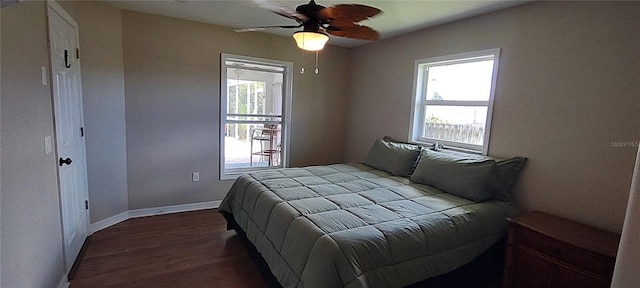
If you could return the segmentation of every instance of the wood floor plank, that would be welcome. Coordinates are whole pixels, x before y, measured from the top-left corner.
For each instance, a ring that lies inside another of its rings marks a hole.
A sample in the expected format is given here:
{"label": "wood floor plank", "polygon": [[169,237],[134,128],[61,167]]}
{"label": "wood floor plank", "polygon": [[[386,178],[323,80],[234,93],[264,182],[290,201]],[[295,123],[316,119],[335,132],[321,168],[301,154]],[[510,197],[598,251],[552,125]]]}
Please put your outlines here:
{"label": "wood floor plank", "polygon": [[248,254],[241,240],[234,231],[227,231],[225,219],[215,209],[130,219],[95,233],[77,270],[75,278],[71,280],[71,288],[88,287],[267,287],[266,283]]}
{"label": "wood floor plank", "polygon": [[[254,288],[280,287],[264,261],[258,255],[253,246],[245,246],[242,238],[233,231],[226,231],[226,221],[216,209],[197,211],[130,219],[95,233],[78,268],[75,276],[71,281],[70,288],[97,287],[143,287],[153,287]],[[437,288],[441,287],[472,288],[491,288],[500,287],[504,248],[497,244],[486,257],[476,260],[474,265],[467,265],[455,271],[409,286],[413,288]],[[496,269],[484,269],[495,265]]]}

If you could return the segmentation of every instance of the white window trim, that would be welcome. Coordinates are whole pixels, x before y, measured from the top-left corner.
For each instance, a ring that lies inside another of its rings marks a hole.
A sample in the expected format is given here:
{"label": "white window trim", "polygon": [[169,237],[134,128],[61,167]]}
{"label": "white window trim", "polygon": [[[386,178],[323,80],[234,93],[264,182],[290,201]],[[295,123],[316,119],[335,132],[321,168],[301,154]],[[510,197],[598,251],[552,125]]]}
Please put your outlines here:
{"label": "white window trim", "polygon": [[[414,77],[410,126],[408,138],[409,142],[428,143],[438,142],[451,147],[455,149],[478,153],[482,153],[482,155],[487,155],[489,146],[491,123],[493,114],[494,98],[496,86],[500,54],[500,48],[483,50],[415,60],[414,68]],[[425,99],[426,88],[425,77],[426,69],[424,69],[424,65],[436,65],[444,62],[449,63],[462,63],[474,61],[491,56],[494,60],[489,101],[430,101]],[[448,141],[437,139],[424,138],[420,136],[422,124],[424,105],[452,105],[450,104],[469,106],[487,106],[487,115],[483,145],[475,145]]]}
{"label": "white window trim", "polygon": [[226,122],[227,113],[226,109],[227,105],[227,68],[226,61],[235,59],[246,62],[267,63],[284,68],[282,86],[284,90],[282,99],[283,103],[282,123],[283,128],[281,132],[282,142],[285,143],[281,161],[282,161],[281,167],[289,167],[290,142],[292,102],[293,80],[293,63],[291,62],[268,59],[239,55],[225,53],[221,53],[220,71],[221,75],[220,88],[220,121],[218,126],[219,132],[219,143],[220,147],[219,152],[219,174],[220,180],[233,180],[248,172],[267,169],[275,169],[279,167],[261,167],[260,169],[252,168],[240,169],[236,168],[233,173],[226,173],[224,157],[225,145],[225,132],[222,124]]}

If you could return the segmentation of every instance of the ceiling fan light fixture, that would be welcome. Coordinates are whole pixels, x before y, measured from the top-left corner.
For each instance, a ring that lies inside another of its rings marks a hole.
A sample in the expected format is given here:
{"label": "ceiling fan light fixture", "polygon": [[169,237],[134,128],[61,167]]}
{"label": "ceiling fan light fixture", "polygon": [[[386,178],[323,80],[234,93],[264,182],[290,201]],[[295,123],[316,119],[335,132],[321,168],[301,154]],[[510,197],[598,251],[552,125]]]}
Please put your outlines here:
{"label": "ceiling fan light fixture", "polygon": [[294,38],[296,42],[298,47],[304,50],[311,51],[318,51],[323,49],[326,43],[329,39],[328,35],[320,32],[308,31],[298,31],[293,34],[293,38]]}

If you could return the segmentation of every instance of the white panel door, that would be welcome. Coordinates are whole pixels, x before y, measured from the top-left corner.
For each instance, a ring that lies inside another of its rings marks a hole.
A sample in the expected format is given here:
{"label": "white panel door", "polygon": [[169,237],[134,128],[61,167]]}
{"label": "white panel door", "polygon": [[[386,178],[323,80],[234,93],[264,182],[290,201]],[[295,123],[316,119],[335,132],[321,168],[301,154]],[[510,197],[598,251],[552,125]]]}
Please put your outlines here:
{"label": "white panel door", "polygon": [[59,7],[52,7],[51,3],[48,12],[49,30],[55,122],[56,144],[57,149],[59,170],[60,205],[62,217],[63,237],[66,271],[69,272],[88,234],[88,194],[86,170],[85,144],[83,130],[82,96],[80,82],[80,64],[77,54],[78,40],[77,23]]}

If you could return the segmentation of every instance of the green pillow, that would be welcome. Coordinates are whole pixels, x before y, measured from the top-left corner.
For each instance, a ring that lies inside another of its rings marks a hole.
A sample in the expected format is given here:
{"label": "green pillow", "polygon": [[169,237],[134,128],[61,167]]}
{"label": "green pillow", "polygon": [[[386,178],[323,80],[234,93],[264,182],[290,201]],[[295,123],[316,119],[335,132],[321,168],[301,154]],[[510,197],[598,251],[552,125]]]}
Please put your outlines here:
{"label": "green pillow", "polygon": [[419,143],[412,143],[398,140],[394,139],[393,138],[388,136],[383,136],[383,141],[401,144],[412,145],[410,146],[420,147],[433,150],[436,150],[444,148],[442,144],[436,143],[425,144]]}
{"label": "green pillow", "polygon": [[527,158],[521,157],[515,157],[507,159],[496,160],[497,165],[496,170],[498,185],[497,190],[493,197],[494,199],[504,201],[511,201],[511,191],[519,175],[522,168],[526,162]]}
{"label": "green pillow", "polygon": [[516,157],[505,159],[498,159],[493,157],[459,152],[448,150],[437,150],[440,152],[470,159],[483,160],[490,159],[495,160],[497,165],[496,170],[496,174],[498,183],[495,188],[494,196],[491,198],[502,201],[511,201],[511,192],[519,175],[521,170],[527,161],[527,157]]}
{"label": "green pillow", "polygon": [[379,139],[374,142],[365,159],[364,163],[377,169],[385,171],[393,175],[404,177],[410,176],[414,170],[420,154],[421,148],[414,145],[405,144],[390,142]]}
{"label": "green pillow", "polygon": [[411,178],[413,182],[425,184],[439,189],[445,192],[477,202],[483,201],[492,197],[494,193],[497,183],[496,172],[497,163],[491,159],[475,159],[467,157],[461,157],[451,154],[438,152],[424,149],[419,162]]}

